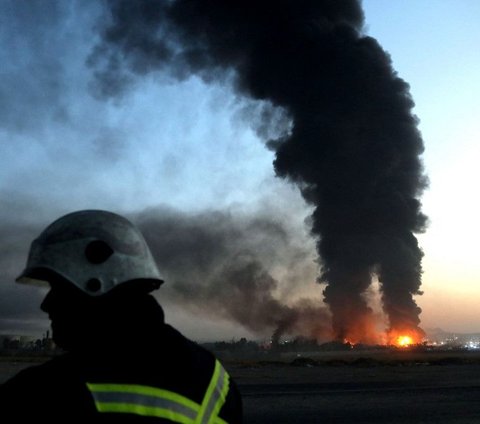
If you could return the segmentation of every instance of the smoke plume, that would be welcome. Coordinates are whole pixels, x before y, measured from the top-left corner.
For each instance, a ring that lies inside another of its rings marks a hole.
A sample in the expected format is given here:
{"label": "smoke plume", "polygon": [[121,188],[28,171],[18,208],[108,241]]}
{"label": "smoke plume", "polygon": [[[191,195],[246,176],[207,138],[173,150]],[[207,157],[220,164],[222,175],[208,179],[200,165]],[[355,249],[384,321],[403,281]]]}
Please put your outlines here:
{"label": "smoke plume", "polygon": [[[234,214],[230,212],[210,211],[194,214],[189,214],[163,208],[154,208],[137,214],[134,219],[144,234],[164,277],[167,282],[161,292],[173,301],[190,308],[201,316],[210,315],[215,318],[219,316],[237,323],[257,334],[273,333],[273,341],[277,342],[284,333],[325,341],[331,339],[329,324],[330,318],[327,309],[307,299],[298,299],[294,302],[283,299],[290,284],[313,281],[314,263],[298,228],[294,228],[276,217],[258,212],[252,215]],[[276,270],[279,277],[274,276],[270,270]]]}
{"label": "smoke plume", "polygon": [[[109,1],[107,15],[99,29],[102,37],[88,63],[94,68],[96,93],[101,96],[119,96],[136,77],[162,71],[180,80],[196,74],[208,82],[229,83],[240,96],[262,102],[264,112],[254,121],[260,135],[277,134],[274,139],[264,140],[276,154],[274,165],[277,175],[296,183],[307,201],[313,206],[312,229],[322,266],[319,282],[326,284],[324,297],[332,313],[333,332],[336,338],[354,341],[376,341],[373,315],[364,296],[375,273],[379,278],[384,308],[391,330],[407,330],[422,334],[418,326],[420,311],[412,296],[420,293],[422,252],[414,235],[424,230],[426,218],[421,212],[420,196],[427,183],[419,157],[423,151],[423,144],[412,109],[414,105],[407,85],[392,68],[389,56],[374,39],[363,34],[364,16],[358,0],[327,0],[225,1],[221,0],[129,1]],[[273,283],[252,261],[245,267],[230,270],[232,279],[249,277],[249,284],[259,284],[267,293]],[[264,130],[278,124],[279,128],[269,131]],[[231,314],[240,313],[231,305]]]}

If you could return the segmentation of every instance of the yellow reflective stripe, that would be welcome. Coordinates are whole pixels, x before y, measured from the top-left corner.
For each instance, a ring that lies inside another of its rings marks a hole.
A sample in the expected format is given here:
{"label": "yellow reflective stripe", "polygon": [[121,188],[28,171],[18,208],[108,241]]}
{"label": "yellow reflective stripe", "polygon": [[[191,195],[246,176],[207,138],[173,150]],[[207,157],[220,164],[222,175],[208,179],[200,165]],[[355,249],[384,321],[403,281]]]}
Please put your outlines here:
{"label": "yellow reflective stripe", "polygon": [[220,391],[221,392],[217,395],[218,397],[215,402],[215,404],[209,418],[208,423],[209,424],[215,423],[219,413],[222,407],[226,400],[227,395],[229,390],[229,377],[228,373],[224,369],[223,379]]}
{"label": "yellow reflective stripe", "polygon": [[218,360],[215,360],[215,366],[214,371],[202,403],[200,411],[195,422],[197,424],[202,423],[203,421],[207,406],[217,384],[221,366]]}
{"label": "yellow reflective stripe", "polygon": [[200,411],[195,422],[196,423],[213,423],[218,416],[218,414],[226,399],[229,388],[229,376],[218,360],[216,360],[213,374],[202,403]]}
{"label": "yellow reflective stripe", "polygon": [[86,383],[94,399],[96,407],[99,412],[126,413],[165,418],[178,423],[187,424],[228,424],[217,416],[226,400],[229,389],[229,376],[218,360],[216,360],[213,374],[207,389],[201,405],[182,395],[167,390],[149,386],[122,384],[100,383]]}
{"label": "yellow reflective stripe", "polygon": [[200,409],[200,405],[193,401],[177,393],[166,390],[148,386],[136,385],[114,384],[104,384],[86,383],[94,399],[97,411],[103,413],[127,413],[148,416],[165,418],[178,423],[185,424],[193,424],[197,416]]}
{"label": "yellow reflective stripe", "polygon": [[131,393],[159,398],[170,400],[181,404],[197,412],[200,410],[200,405],[192,400],[177,393],[173,392],[167,390],[149,386],[137,385],[113,384],[107,384],[87,383],[88,388],[92,392],[128,393]]}
{"label": "yellow reflective stripe", "polygon": [[138,404],[116,403],[108,403],[96,402],[97,409],[99,412],[122,413],[129,413],[139,415],[156,417],[168,419],[171,421],[183,424],[193,424],[194,420],[181,414],[170,411],[172,410],[155,407],[150,407]]}
{"label": "yellow reflective stripe", "polygon": [[[177,402],[161,398],[129,393],[95,392],[97,393],[93,393],[98,412],[108,412],[108,409],[105,405],[119,404],[124,405],[137,405],[144,408],[157,408],[161,410],[169,411],[174,414],[189,418],[193,422],[197,415],[197,412]],[[135,413],[139,411],[132,411],[130,407],[129,412]]]}

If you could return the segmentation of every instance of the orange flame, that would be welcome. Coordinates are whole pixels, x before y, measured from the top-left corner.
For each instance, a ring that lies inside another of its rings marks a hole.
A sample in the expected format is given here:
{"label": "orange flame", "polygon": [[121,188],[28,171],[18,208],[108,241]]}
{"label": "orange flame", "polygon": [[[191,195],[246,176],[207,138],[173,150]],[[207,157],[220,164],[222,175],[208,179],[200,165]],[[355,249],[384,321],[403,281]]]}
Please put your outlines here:
{"label": "orange flame", "polygon": [[396,345],[400,347],[407,347],[413,344],[413,338],[407,335],[398,336],[395,342]]}
{"label": "orange flame", "polygon": [[406,331],[390,330],[387,337],[388,339],[388,344],[398,347],[402,348],[406,348],[412,345],[417,344],[421,342],[421,335],[414,331]]}

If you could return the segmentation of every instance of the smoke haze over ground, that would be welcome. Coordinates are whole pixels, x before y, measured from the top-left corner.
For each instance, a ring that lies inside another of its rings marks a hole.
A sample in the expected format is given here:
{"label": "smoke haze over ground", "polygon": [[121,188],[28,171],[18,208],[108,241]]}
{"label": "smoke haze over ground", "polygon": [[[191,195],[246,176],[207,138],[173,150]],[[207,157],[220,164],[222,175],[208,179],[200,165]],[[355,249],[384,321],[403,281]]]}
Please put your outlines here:
{"label": "smoke haze over ground", "polygon": [[[111,1],[101,30],[102,40],[89,58],[96,77],[94,87],[99,97],[122,96],[138,77],[161,70],[181,81],[196,73],[206,82],[231,83],[238,95],[264,102],[260,121],[252,123],[260,135],[274,138],[264,139],[276,155],[274,163],[276,174],[296,183],[307,201],[313,206],[312,233],[318,240],[317,250],[322,262],[322,271],[318,281],[327,284],[323,294],[332,314],[335,338],[369,342],[378,341],[372,312],[364,297],[374,273],[378,275],[385,312],[392,330],[407,330],[422,334],[418,327],[420,310],[412,296],[420,293],[422,252],[413,234],[424,231],[426,218],[422,213],[419,198],[427,183],[419,157],[423,151],[423,144],[412,109],[414,105],[407,84],[395,74],[389,57],[374,39],[363,34],[363,13],[358,1],[245,1],[239,2],[178,0],[171,2],[146,1]],[[229,271],[232,280],[249,275],[261,290],[276,285],[253,261]]]}
{"label": "smoke haze over ground", "polygon": [[[250,334],[258,336],[274,335],[277,340],[283,335],[303,336],[325,341],[331,338],[329,312],[318,300],[312,300],[308,294],[302,298],[302,292],[311,293],[317,270],[314,252],[314,245],[302,220],[295,219],[295,209],[274,211],[268,206],[260,206],[253,211],[225,210],[188,213],[166,207],[151,208],[133,213],[129,217],[144,233],[166,282],[157,294],[161,304],[184,311],[189,310],[191,315],[235,323]],[[0,300],[0,333],[14,333],[19,326],[25,331],[35,333],[48,327],[46,316],[38,310],[46,290],[29,286],[9,284]],[[21,271],[31,242],[49,222],[39,222],[34,216],[27,214],[0,228],[2,240],[0,263],[3,279],[12,282]],[[29,210],[26,203],[23,209]],[[3,221],[7,224],[5,215]]]}
{"label": "smoke haze over ground", "polygon": [[145,235],[167,282],[165,289],[170,299],[184,308],[188,307],[200,316],[222,317],[239,324],[254,334],[274,333],[277,339],[284,334],[291,334],[325,341],[331,339],[330,318],[328,311],[320,302],[292,295],[293,291],[314,282],[316,268],[312,246],[305,229],[293,224],[291,220],[283,220],[280,214],[274,214],[270,211],[259,211],[253,216],[227,211],[210,211],[194,215],[165,209],[146,210],[135,217]]}

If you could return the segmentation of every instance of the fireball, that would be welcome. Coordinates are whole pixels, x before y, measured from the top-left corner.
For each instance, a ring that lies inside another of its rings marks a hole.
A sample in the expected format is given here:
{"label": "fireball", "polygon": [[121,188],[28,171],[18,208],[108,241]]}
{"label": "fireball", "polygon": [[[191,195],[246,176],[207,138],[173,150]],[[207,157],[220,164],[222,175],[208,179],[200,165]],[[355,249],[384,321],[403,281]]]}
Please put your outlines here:
{"label": "fireball", "polygon": [[413,338],[407,335],[401,335],[400,337],[399,335],[395,341],[395,344],[400,347],[407,347],[413,344],[414,343]]}
{"label": "fireball", "polygon": [[387,333],[387,344],[393,346],[401,348],[407,348],[413,345],[420,343],[422,339],[422,335],[418,331],[401,329],[397,330],[393,329]]}

